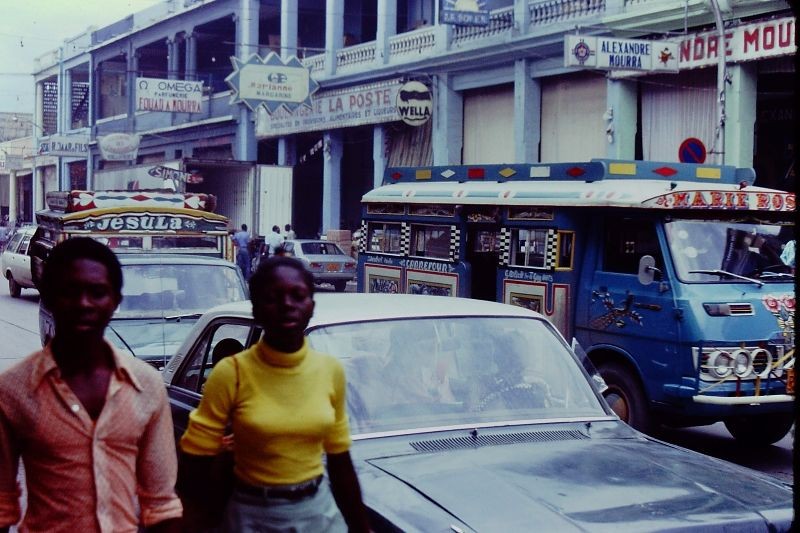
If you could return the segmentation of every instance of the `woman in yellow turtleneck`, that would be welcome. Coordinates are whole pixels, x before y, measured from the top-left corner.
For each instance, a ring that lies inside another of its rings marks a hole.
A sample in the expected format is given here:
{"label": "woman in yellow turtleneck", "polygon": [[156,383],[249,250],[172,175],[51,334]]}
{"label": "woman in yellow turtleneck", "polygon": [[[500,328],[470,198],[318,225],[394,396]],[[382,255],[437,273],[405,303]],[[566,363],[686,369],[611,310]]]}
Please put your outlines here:
{"label": "woman in yellow turtleneck", "polygon": [[[298,260],[286,257],[275,257],[261,263],[249,283],[254,318],[265,332],[260,342],[244,351],[220,361],[209,376],[200,405],[191,413],[188,427],[180,442],[182,468],[179,483],[185,498],[204,489],[196,485],[210,467],[211,458],[221,451],[226,425],[230,419],[235,440],[234,455],[235,488],[227,509],[225,522],[228,531],[239,533],[297,531],[322,532],[369,531],[358,482],[349,454],[350,438],[345,403],[346,382],[342,364],[331,355],[320,353],[309,347],[304,332],[313,313],[313,277]],[[330,487],[324,477],[322,453],[327,455],[327,469]]]}

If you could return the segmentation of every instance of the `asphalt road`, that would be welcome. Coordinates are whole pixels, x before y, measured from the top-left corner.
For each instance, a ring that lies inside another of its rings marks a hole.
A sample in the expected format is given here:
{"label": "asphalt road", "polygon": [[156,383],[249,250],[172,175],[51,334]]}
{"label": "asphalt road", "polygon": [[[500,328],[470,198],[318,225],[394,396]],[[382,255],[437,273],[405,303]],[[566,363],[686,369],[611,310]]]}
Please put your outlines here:
{"label": "asphalt road", "polygon": [[[719,423],[711,426],[685,429],[665,429],[659,433],[658,438],[674,444],[720,458],[751,468],[768,473],[793,484],[793,438],[792,433],[774,445],[765,447],[751,448],[739,443],[729,435],[723,424]],[[25,355],[31,353],[40,347],[38,331],[38,294],[35,290],[25,289],[19,299],[9,297],[7,284],[0,281],[0,338],[0,372]],[[320,291],[331,291],[333,287],[321,286]],[[347,291],[352,293],[355,284],[349,284]]]}

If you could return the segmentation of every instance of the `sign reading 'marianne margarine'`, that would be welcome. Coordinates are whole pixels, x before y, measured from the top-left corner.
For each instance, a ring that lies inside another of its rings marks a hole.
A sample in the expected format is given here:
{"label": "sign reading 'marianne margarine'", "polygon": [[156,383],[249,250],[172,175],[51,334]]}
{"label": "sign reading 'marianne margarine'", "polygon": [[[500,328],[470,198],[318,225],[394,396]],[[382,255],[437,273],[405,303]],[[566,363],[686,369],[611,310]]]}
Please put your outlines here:
{"label": "sign reading 'marianne margarine'", "polygon": [[390,80],[351,88],[317,92],[312,98],[310,107],[299,107],[292,112],[282,108],[271,114],[261,109],[256,117],[256,137],[265,138],[307,131],[317,131],[402,120],[397,105],[397,98],[401,85],[400,80]]}
{"label": "sign reading 'marianne margarine'", "polygon": [[311,106],[311,96],[320,86],[310,77],[310,71],[295,57],[291,57],[284,61],[273,51],[265,59],[253,53],[245,62],[231,56],[234,70],[225,80],[234,92],[230,103],[243,103],[253,111],[261,105],[271,114],[282,106],[291,111],[302,105]]}

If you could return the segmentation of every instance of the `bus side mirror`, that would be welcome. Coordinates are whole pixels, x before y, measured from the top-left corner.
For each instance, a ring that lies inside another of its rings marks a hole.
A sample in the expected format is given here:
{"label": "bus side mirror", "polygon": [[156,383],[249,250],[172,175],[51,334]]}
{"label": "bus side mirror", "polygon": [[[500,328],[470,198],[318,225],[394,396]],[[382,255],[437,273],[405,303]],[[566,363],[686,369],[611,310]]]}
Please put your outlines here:
{"label": "bus side mirror", "polygon": [[654,282],[654,280],[657,273],[660,279],[662,273],[661,270],[655,267],[656,262],[653,256],[645,255],[640,258],[638,270],[638,279],[641,284],[646,286]]}

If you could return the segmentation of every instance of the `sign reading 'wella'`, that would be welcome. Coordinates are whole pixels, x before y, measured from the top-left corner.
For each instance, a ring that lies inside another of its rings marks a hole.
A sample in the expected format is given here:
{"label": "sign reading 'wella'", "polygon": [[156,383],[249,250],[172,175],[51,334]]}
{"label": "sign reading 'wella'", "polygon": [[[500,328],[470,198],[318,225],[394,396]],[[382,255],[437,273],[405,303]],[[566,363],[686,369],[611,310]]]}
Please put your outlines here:
{"label": "sign reading 'wella'", "polygon": [[432,100],[431,93],[427,86],[420,82],[414,81],[409,81],[402,86],[398,91],[396,105],[398,114],[405,123],[414,126],[419,126],[427,122],[431,118],[432,104]]}

